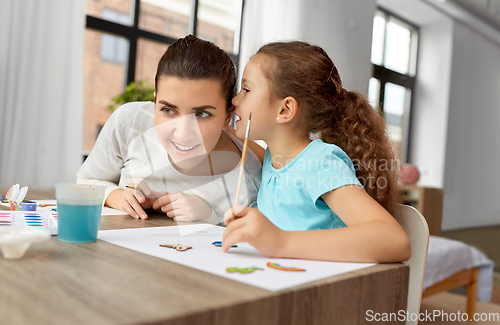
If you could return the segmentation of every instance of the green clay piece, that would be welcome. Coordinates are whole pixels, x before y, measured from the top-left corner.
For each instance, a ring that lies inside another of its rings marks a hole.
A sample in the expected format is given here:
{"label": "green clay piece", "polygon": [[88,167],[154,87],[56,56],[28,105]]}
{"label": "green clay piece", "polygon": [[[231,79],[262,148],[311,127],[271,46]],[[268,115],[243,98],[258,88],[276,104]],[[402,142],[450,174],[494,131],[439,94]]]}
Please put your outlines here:
{"label": "green clay piece", "polygon": [[233,273],[238,272],[242,274],[250,273],[256,270],[263,270],[262,268],[256,267],[241,268],[235,267],[229,267],[226,269],[228,273]]}

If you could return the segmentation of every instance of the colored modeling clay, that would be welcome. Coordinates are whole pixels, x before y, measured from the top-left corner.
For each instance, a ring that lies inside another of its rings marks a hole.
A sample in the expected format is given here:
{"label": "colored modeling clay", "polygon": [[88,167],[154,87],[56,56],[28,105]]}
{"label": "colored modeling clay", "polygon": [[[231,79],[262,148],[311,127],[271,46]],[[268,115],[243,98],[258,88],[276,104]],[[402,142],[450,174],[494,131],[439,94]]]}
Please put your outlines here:
{"label": "colored modeling clay", "polygon": [[282,266],[276,263],[272,263],[270,262],[266,264],[268,265],[267,266],[271,268],[286,271],[305,271],[307,270],[303,269],[295,267],[288,267]]}
{"label": "colored modeling clay", "polygon": [[243,268],[233,267],[229,267],[225,269],[229,273],[233,273],[238,272],[242,274],[251,273],[256,270],[263,270],[262,268],[254,267]]}
{"label": "colored modeling clay", "polygon": [[[222,241],[213,241],[215,242],[211,243],[217,247],[222,247]],[[237,247],[237,245],[233,245],[230,247]]]}

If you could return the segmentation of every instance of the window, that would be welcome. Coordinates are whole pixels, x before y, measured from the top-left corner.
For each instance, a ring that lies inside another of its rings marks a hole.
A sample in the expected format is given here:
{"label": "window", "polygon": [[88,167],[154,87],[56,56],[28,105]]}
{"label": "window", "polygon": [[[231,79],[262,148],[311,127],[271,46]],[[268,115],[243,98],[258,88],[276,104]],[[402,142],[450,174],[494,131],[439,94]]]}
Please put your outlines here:
{"label": "window", "polygon": [[388,134],[396,147],[400,158],[403,162],[407,162],[409,158],[409,135],[411,111],[411,105],[415,79],[417,52],[418,29],[414,26],[385,11],[379,9],[376,13],[373,23],[372,48],[371,58],[373,69],[373,76],[369,83],[369,100],[373,106],[383,112],[387,125]]}
{"label": "window", "polygon": [[[103,33],[101,36],[101,59],[119,64],[125,64],[128,50],[128,42],[125,38],[116,36],[109,34]],[[103,18],[117,23],[126,24],[129,22],[129,15],[127,14],[120,13],[116,11],[108,9],[104,9],[102,13]]]}
{"label": "window", "polygon": [[84,154],[90,152],[95,144],[96,136],[111,114],[108,108],[113,98],[123,92],[125,86],[131,82],[144,79],[153,87],[157,63],[167,47],[179,38],[192,34],[204,39],[212,41],[227,52],[237,65],[239,57],[239,42],[243,0],[87,0],[87,14],[84,56],[84,103],[83,150]]}

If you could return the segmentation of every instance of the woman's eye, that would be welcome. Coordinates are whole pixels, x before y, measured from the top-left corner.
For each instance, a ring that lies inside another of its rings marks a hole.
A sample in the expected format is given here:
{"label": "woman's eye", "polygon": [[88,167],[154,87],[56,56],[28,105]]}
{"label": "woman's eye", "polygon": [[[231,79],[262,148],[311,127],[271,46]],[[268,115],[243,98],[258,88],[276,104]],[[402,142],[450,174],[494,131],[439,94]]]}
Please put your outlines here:
{"label": "woman's eye", "polygon": [[197,116],[201,118],[205,118],[210,116],[212,115],[208,113],[203,111],[200,111],[196,113]]}
{"label": "woman's eye", "polygon": [[173,115],[174,113],[174,111],[172,109],[165,107],[161,110],[163,111],[165,115]]}

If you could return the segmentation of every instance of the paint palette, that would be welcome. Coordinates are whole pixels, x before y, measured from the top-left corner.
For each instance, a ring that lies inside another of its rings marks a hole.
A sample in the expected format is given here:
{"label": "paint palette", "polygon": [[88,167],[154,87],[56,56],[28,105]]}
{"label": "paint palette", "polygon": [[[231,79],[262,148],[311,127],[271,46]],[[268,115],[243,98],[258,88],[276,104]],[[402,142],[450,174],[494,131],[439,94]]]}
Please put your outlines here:
{"label": "paint palette", "polygon": [[57,221],[57,212],[51,211],[41,211],[37,212],[23,211],[0,211],[0,227],[12,226],[32,228],[45,228],[49,229],[52,235],[57,235],[58,230]]}

